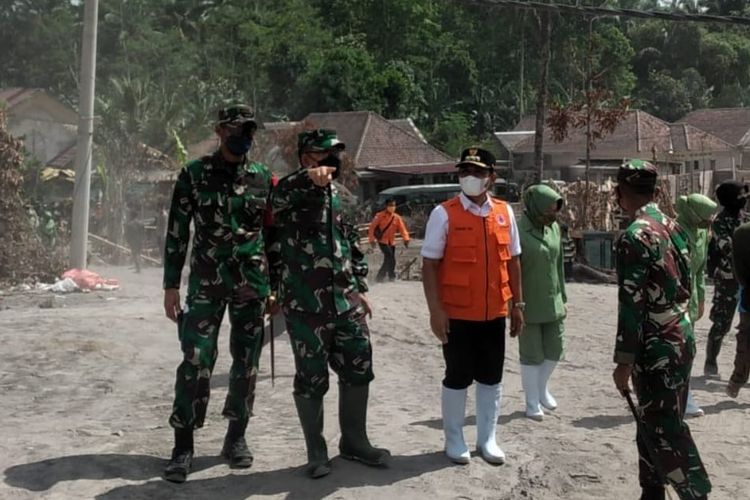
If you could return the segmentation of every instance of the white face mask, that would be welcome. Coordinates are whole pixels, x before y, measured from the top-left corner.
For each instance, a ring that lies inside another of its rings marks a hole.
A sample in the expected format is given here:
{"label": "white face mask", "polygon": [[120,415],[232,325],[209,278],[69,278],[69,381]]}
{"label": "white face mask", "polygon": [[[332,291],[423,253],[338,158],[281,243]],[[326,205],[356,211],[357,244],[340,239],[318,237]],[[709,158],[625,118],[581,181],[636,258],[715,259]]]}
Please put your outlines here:
{"label": "white face mask", "polygon": [[464,177],[460,177],[459,180],[460,186],[465,195],[472,197],[478,196],[485,192],[486,188],[486,179],[473,176],[466,176]]}

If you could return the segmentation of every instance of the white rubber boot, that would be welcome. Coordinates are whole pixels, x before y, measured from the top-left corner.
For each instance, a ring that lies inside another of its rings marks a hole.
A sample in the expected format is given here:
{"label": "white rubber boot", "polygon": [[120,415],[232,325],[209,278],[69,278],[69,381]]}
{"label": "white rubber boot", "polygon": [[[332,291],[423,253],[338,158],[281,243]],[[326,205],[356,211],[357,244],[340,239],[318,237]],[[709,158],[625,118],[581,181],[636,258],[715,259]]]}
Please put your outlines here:
{"label": "white rubber boot", "polygon": [[539,382],[541,365],[527,365],[521,364],[521,368],[522,384],[525,395],[525,400],[526,408],[525,413],[527,418],[538,421],[543,421],[544,414],[540,405],[539,396]]}
{"label": "white rubber boot", "polygon": [[477,436],[477,450],[480,454],[488,463],[495,464],[504,464],[506,456],[501,448],[497,445],[496,438],[496,429],[497,419],[500,413],[501,402],[502,398],[502,384],[488,385],[476,383],[476,414]]}
{"label": "white rubber boot", "polygon": [[688,390],[688,394],[686,407],[685,412],[685,416],[690,417],[699,417],[704,416],[704,411],[700,407],[694,400],[692,391]]}
{"label": "white rubber boot", "polygon": [[552,373],[557,365],[557,361],[545,360],[540,367],[539,388],[539,400],[541,405],[548,410],[555,410],[557,407],[557,403],[554,397],[550,393],[548,389],[548,382]]}
{"label": "white rubber boot", "polygon": [[467,393],[467,389],[457,390],[447,388],[443,386],[442,391],[442,410],[443,426],[445,437],[445,452],[449,459],[458,464],[468,464],[470,460],[470,453],[465,441],[463,433],[463,429],[465,418],[465,410]]}

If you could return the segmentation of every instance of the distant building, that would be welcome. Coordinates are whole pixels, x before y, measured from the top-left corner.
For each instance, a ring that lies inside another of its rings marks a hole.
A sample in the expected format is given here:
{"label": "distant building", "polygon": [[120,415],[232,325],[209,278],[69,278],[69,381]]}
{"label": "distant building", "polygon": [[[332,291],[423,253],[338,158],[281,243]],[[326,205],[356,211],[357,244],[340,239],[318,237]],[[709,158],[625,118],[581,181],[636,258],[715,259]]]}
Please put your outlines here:
{"label": "distant building", "polygon": [[26,88],[0,88],[0,104],[5,106],[8,117],[8,128],[11,134],[21,139],[27,152],[44,166],[61,169],[73,167],[76,151],[78,114],[74,109],[40,89]]}
{"label": "distant building", "polygon": [[[617,169],[626,159],[639,158],[654,161],[663,175],[700,174],[699,183],[702,191],[709,191],[715,171],[718,177],[731,176],[732,170],[740,161],[739,152],[734,145],[721,137],[686,122],[668,123],[641,110],[632,110],[612,133],[596,141],[591,153],[590,180],[600,182],[615,175]],[[544,141],[544,165],[545,177],[569,181],[583,179],[585,174],[586,136],[583,130],[572,130],[562,142],[554,142],[549,129],[545,126]],[[534,173],[534,116],[527,116],[511,131],[495,133],[495,137],[502,157],[512,169],[516,178],[522,179]]]}

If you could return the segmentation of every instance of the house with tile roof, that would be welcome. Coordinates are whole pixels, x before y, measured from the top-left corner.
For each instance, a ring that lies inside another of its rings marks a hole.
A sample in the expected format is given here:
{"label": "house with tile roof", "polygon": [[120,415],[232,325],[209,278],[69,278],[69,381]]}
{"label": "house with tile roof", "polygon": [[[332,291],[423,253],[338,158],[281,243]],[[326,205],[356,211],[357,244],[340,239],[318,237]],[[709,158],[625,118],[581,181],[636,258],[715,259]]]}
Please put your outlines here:
{"label": "house with tile roof", "polygon": [[[612,133],[597,141],[591,153],[591,163],[590,180],[598,182],[613,176],[621,163],[626,159],[635,158],[647,159],[656,163],[662,174],[698,174],[707,179],[717,172],[717,179],[731,175],[739,160],[738,152],[735,146],[723,138],[687,122],[669,123],[641,110],[632,110]],[[544,138],[544,159],[546,176],[567,181],[582,179],[585,171],[586,137],[584,130],[572,130],[562,142],[555,142],[549,129],[545,127]],[[534,115],[523,118],[512,131],[496,133],[495,137],[503,159],[508,162],[516,175],[521,177],[534,171]],[[712,172],[707,177],[704,172]]]}
{"label": "house with tile roof", "polygon": [[75,110],[41,89],[29,88],[0,88],[0,106],[4,106],[7,112],[9,132],[23,141],[26,151],[44,166],[59,169],[71,169],[75,160],[75,146],[77,139],[77,128],[78,116]]}
{"label": "house with tile roof", "polygon": [[706,131],[736,146],[746,149],[750,149],[750,108],[715,108],[713,109],[703,109],[695,110],[679,120],[679,122],[686,123]]}

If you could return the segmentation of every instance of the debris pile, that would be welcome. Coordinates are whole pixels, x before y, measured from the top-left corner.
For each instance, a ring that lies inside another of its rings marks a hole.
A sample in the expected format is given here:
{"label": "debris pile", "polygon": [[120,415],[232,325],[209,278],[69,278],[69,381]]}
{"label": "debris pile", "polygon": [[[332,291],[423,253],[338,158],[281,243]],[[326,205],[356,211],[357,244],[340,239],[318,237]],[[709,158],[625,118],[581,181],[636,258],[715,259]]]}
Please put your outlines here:
{"label": "debris pile", "polygon": [[60,257],[52,254],[41,242],[26,210],[27,205],[22,195],[23,178],[21,169],[23,162],[23,144],[8,132],[6,126],[6,118],[4,110],[0,109],[0,233],[2,240],[0,247],[0,283],[14,284],[25,281],[52,281],[65,267]]}
{"label": "debris pile", "polygon": [[[584,180],[566,184],[561,187],[552,185],[563,197],[565,203],[559,217],[560,222],[567,225],[571,231],[593,230],[600,231],[616,231],[621,228],[620,221],[626,219],[618,205],[614,192],[615,183],[611,180],[607,180],[602,184],[590,182],[587,186]],[[662,211],[670,217],[675,217],[674,205],[670,193],[669,179],[660,178],[658,182],[658,188],[657,202]],[[587,206],[586,215],[587,222],[584,226],[583,218],[584,207]],[[585,195],[588,190],[588,197]]]}

